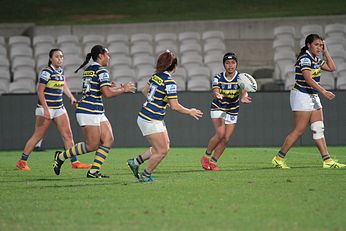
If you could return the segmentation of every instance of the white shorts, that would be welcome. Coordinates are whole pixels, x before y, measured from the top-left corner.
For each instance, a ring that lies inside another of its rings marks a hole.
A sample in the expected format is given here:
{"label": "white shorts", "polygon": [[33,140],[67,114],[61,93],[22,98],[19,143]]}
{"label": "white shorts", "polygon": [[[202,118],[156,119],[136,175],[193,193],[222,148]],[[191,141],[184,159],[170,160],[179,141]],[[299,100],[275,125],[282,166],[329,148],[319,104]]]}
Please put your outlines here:
{"label": "white shorts", "polygon": [[100,123],[103,122],[108,121],[107,116],[106,118],[105,114],[92,114],[80,113],[76,113],[76,116],[78,124],[82,127],[83,126],[100,126]]}
{"label": "white shorts", "polygon": [[321,102],[319,97],[318,95],[314,96],[311,95],[306,93],[303,93],[297,90],[293,89],[290,93],[290,103],[292,111],[314,111],[322,108]]}
{"label": "white shorts", "polygon": [[212,119],[215,118],[219,118],[224,119],[226,125],[227,124],[236,124],[237,122],[237,120],[238,116],[231,115],[223,111],[219,110],[214,110],[210,112],[211,117]]}
{"label": "white shorts", "polygon": [[145,136],[153,134],[167,131],[164,121],[149,121],[142,118],[138,116],[137,121],[137,123],[144,137]]}
{"label": "white shorts", "polygon": [[[63,106],[62,108],[56,109],[48,109],[50,114],[50,119],[53,119],[58,117],[66,113],[67,113],[65,108]],[[44,116],[44,110],[41,106],[40,108],[36,108],[35,113],[36,116]]]}

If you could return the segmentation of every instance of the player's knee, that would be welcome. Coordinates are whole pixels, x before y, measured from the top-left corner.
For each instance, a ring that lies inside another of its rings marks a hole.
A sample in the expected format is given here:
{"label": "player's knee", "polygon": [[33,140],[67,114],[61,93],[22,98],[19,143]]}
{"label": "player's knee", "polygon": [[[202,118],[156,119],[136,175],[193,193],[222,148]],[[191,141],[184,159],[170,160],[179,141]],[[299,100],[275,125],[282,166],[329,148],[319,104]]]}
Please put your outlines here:
{"label": "player's knee", "polygon": [[324,125],[323,121],[318,121],[311,123],[311,128],[313,135],[313,139],[316,140],[323,138],[324,138]]}
{"label": "player's knee", "polygon": [[89,152],[94,151],[96,151],[98,148],[99,144],[97,143],[95,143],[89,144],[87,142],[86,147]]}

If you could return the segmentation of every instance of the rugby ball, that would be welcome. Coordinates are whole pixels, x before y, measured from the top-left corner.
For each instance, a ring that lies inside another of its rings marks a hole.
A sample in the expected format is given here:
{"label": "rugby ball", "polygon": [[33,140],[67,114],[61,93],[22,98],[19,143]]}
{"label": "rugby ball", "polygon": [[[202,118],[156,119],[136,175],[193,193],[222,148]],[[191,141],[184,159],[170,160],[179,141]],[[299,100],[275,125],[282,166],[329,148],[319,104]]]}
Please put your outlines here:
{"label": "rugby ball", "polygon": [[241,89],[246,91],[249,92],[256,92],[257,90],[257,83],[255,79],[249,74],[245,73],[240,73],[238,77],[238,84]]}

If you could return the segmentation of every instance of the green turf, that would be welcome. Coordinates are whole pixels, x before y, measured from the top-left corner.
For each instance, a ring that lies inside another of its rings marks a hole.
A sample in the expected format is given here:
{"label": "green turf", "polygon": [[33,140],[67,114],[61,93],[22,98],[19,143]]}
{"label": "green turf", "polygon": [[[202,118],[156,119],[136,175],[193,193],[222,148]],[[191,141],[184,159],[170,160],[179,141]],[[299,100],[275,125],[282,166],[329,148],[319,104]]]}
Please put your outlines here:
{"label": "green turf", "polygon": [[342,0],[331,0],[327,1],[321,0],[310,1],[292,0],[288,1],[282,0],[244,0],[240,1],[224,0],[213,1],[209,0],[191,0],[187,1],[175,0],[168,0],[164,1],[154,0],[104,0],[99,3],[92,0],[62,0],[58,1],[54,0],[14,0],[16,1],[3,0],[0,9],[0,22],[31,22],[39,24],[85,24],[118,23],[153,22],[172,21],[199,20],[230,19],[276,17],[300,16],[335,15],[346,14],[346,1]]}
{"label": "green turf", "polygon": [[[126,160],[135,154],[145,150],[141,148],[114,148],[103,168],[103,173],[112,175],[110,179],[86,179],[86,170],[72,170],[67,162],[63,166],[61,176],[55,176],[52,169],[53,152],[34,152],[28,161],[32,171],[20,171],[15,169],[15,164],[21,152],[0,152],[0,230],[120,230],[346,230],[345,212],[346,208],[346,169],[322,169],[320,157],[314,147],[296,147],[288,154],[288,164],[293,168],[288,170],[272,169],[270,162],[277,148],[228,148],[220,161],[221,172],[206,172],[201,169],[199,162],[203,148],[173,148],[154,174],[156,183],[137,183],[126,165]],[[342,162],[346,162],[346,147],[331,147],[330,151]],[[93,154],[80,157],[83,162],[92,162]]]}

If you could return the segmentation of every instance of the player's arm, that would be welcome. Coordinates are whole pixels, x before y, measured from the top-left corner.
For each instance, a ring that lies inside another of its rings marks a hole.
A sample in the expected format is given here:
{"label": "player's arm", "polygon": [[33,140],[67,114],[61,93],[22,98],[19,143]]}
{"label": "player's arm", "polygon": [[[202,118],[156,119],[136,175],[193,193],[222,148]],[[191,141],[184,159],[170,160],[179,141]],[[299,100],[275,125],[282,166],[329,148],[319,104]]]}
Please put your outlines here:
{"label": "player's arm", "polygon": [[103,95],[107,98],[118,96],[124,93],[125,93],[129,92],[134,93],[136,88],[135,87],[133,83],[129,82],[130,83],[122,84],[121,87],[114,87],[107,85],[103,86],[101,89]]}
{"label": "player's arm", "polygon": [[331,100],[335,98],[335,96],[332,92],[328,91],[320,85],[312,78],[312,74],[310,69],[306,69],[302,71],[303,76],[308,85],[315,89],[316,90],[320,93],[326,98],[329,100]]}
{"label": "player's arm", "polygon": [[76,104],[77,102],[76,98],[74,96],[71,92],[68,86],[66,79],[65,78],[64,84],[63,91],[65,95],[69,98],[72,105]]}
{"label": "player's arm", "polygon": [[243,90],[241,90],[241,102],[245,104],[248,104],[252,102],[252,98],[250,97],[249,96],[247,91]]}
{"label": "player's arm", "polygon": [[183,106],[178,102],[178,99],[169,99],[169,102],[171,109],[180,113],[189,115],[193,117],[198,120],[202,117],[203,113],[199,110],[195,108],[190,108],[190,109]]}
{"label": "player's arm", "polygon": [[214,87],[212,90],[212,94],[214,98],[218,99],[222,99],[223,97],[221,93],[220,94],[221,91],[219,87]]}
{"label": "player's arm", "polygon": [[144,96],[147,97],[148,93],[149,93],[150,87],[149,83],[147,83],[142,90],[143,91],[141,91]]}
{"label": "player's arm", "polygon": [[327,48],[327,46],[324,40],[323,42],[323,53],[325,62],[321,67],[321,69],[325,71],[332,72],[336,70],[336,67],[334,62]]}
{"label": "player's arm", "polygon": [[46,119],[50,119],[50,115],[47,103],[45,98],[44,91],[46,87],[46,84],[42,83],[39,83],[37,88],[37,92],[40,103],[43,108],[44,112],[44,116]]}

